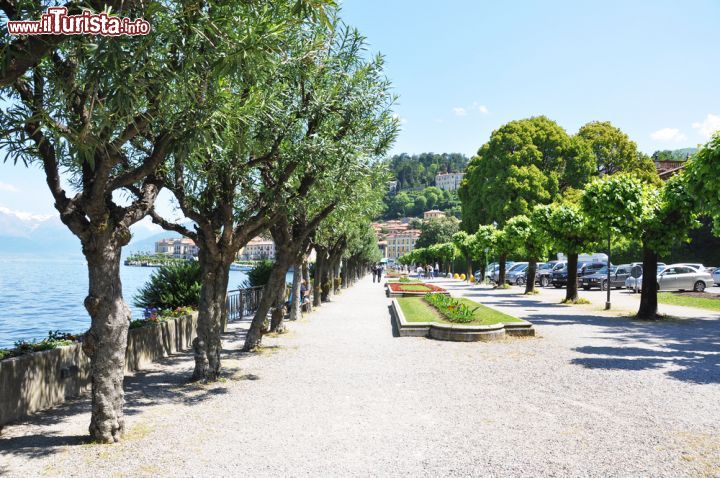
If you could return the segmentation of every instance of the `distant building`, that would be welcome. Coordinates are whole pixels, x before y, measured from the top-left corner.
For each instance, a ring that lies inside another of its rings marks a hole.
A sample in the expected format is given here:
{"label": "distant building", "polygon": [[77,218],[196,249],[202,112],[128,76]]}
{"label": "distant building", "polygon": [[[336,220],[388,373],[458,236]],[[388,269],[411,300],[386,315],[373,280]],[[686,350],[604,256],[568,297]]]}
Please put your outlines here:
{"label": "distant building", "polygon": [[266,259],[275,260],[275,245],[273,240],[271,239],[258,236],[254,238],[244,247],[240,250],[237,256],[239,260],[249,261],[250,260],[262,260]]}
{"label": "distant building", "polygon": [[452,191],[457,190],[464,176],[464,173],[443,173],[441,174],[437,174],[435,178],[435,186],[443,190]]}
{"label": "distant building", "polygon": [[414,250],[416,242],[420,235],[420,230],[410,229],[405,231],[389,234],[386,239],[387,241],[387,258],[394,260]]}
{"label": "distant building", "polygon": [[432,210],[424,212],[424,218],[425,220],[437,218],[446,216],[446,213],[442,211],[438,210]]}
{"label": "distant building", "polygon": [[155,253],[157,254],[168,255],[177,258],[190,259],[198,257],[198,248],[191,239],[183,238],[174,238],[170,239],[163,239],[155,242]]}

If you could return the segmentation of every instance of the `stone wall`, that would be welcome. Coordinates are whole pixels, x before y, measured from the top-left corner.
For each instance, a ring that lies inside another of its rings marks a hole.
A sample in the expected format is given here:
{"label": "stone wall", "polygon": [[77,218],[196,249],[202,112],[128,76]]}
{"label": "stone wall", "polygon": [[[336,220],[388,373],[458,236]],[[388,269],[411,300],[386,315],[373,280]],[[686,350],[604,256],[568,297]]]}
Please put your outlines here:
{"label": "stone wall", "polygon": [[[80,342],[69,346],[25,355],[0,361],[0,426],[23,417],[34,412],[47,409],[62,403],[67,399],[83,394],[90,390],[90,360],[83,354]],[[138,370],[152,362],[190,348],[196,335],[197,313],[188,316],[163,322],[155,325],[130,330],[128,336],[128,347],[126,353],[126,374]]]}

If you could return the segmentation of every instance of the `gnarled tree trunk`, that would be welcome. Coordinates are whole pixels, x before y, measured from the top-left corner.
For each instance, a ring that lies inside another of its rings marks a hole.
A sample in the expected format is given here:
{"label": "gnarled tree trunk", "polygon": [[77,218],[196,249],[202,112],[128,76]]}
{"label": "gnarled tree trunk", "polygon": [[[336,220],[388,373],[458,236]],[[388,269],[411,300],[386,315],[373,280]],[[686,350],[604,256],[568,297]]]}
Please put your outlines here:
{"label": "gnarled tree trunk", "polygon": [[123,386],[127,337],[131,314],[130,310],[123,299],[120,275],[120,257],[122,244],[102,238],[99,234],[92,236],[83,246],[83,251],[87,260],[89,277],[89,291],[84,304],[91,318],[91,326],[85,336],[83,343],[83,351],[91,359],[92,411],[89,432],[93,440],[103,443],[119,442],[124,430],[124,416],[123,412],[124,396]]}
{"label": "gnarled tree trunk", "polygon": [[296,260],[293,266],[292,300],[290,314],[290,320],[297,320],[301,315],[301,306],[304,298],[301,295],[301,288],[303,277],[303,260]]}
{"label": "gnarled tree trunk", "polygon": [[567,271],[566,297],[565,302],[575,302],[578,298],[578,292],[577,285],[578,287],[577,272],[578,256],[577,252],[572,254],[568,254]]}
{"label": "gnarled tree trunk", "polygon": [[643,247],[643,268],[641,297],[639,310],[636,316],[637,319],[650,320],[657,319],[658,302],[657,299],[657,266],[658,258],[656,252],[647,247]]}
{"label": "gnarled tree trunk", "polygon": [[279,253],[276,257],[276,261],[265,286],[257,309],[248,331],[243,349],[245,351],[251,351],[262,345],[262,337],[265,331],[265,323],[269,310],[277,301],[280,294],[284,295],[285,285],[285,276],[289,266],[286,258],[282,258]]}
{"label": "gnarled tree trunk", "polygon": [[195,359],[195,367],[192,378],[194,380],[214,381],[218,379],[221,365],[220,356],[222,349],[222,343],[221,336],[225,322],[227,291],[231,260],[224,259],[219,255],[214,255],[204,247],[199,247],[199,256],[202,278],[202,283],[199,307],[197,329],[197,336],[193,341],[193,347]]}

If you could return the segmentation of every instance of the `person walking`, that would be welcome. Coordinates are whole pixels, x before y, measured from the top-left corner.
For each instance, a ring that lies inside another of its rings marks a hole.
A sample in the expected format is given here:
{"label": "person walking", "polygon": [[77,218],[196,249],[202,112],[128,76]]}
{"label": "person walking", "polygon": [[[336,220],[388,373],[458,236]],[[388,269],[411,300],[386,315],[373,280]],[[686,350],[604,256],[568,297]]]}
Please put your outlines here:
{"label": "person walking", "polygon": [[375,264],[373,264],[371,270],[373,281],[374,284],[376,282],[377,272],[377,265]]}

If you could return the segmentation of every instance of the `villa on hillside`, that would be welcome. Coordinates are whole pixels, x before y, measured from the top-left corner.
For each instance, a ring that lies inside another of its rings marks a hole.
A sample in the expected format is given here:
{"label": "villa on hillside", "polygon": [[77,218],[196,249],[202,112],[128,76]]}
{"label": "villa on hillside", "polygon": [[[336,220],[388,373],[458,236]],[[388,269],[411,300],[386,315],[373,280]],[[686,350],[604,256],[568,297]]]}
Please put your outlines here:
{"label": "villa on hillside", "polygon": [[449,191],[454,191],[458,189],[461,182],[464,176],[464,173],[442,173],[436,175],[435,180],[435,186],[441,189]]}
{"label": "villa on hillside", "polygon": [[442,211],[438,210],[434,209],[436,210],[431,210],[424,212],[423,218],[426,220],[438,218],[447,216],[446,215],[446,213]]}

